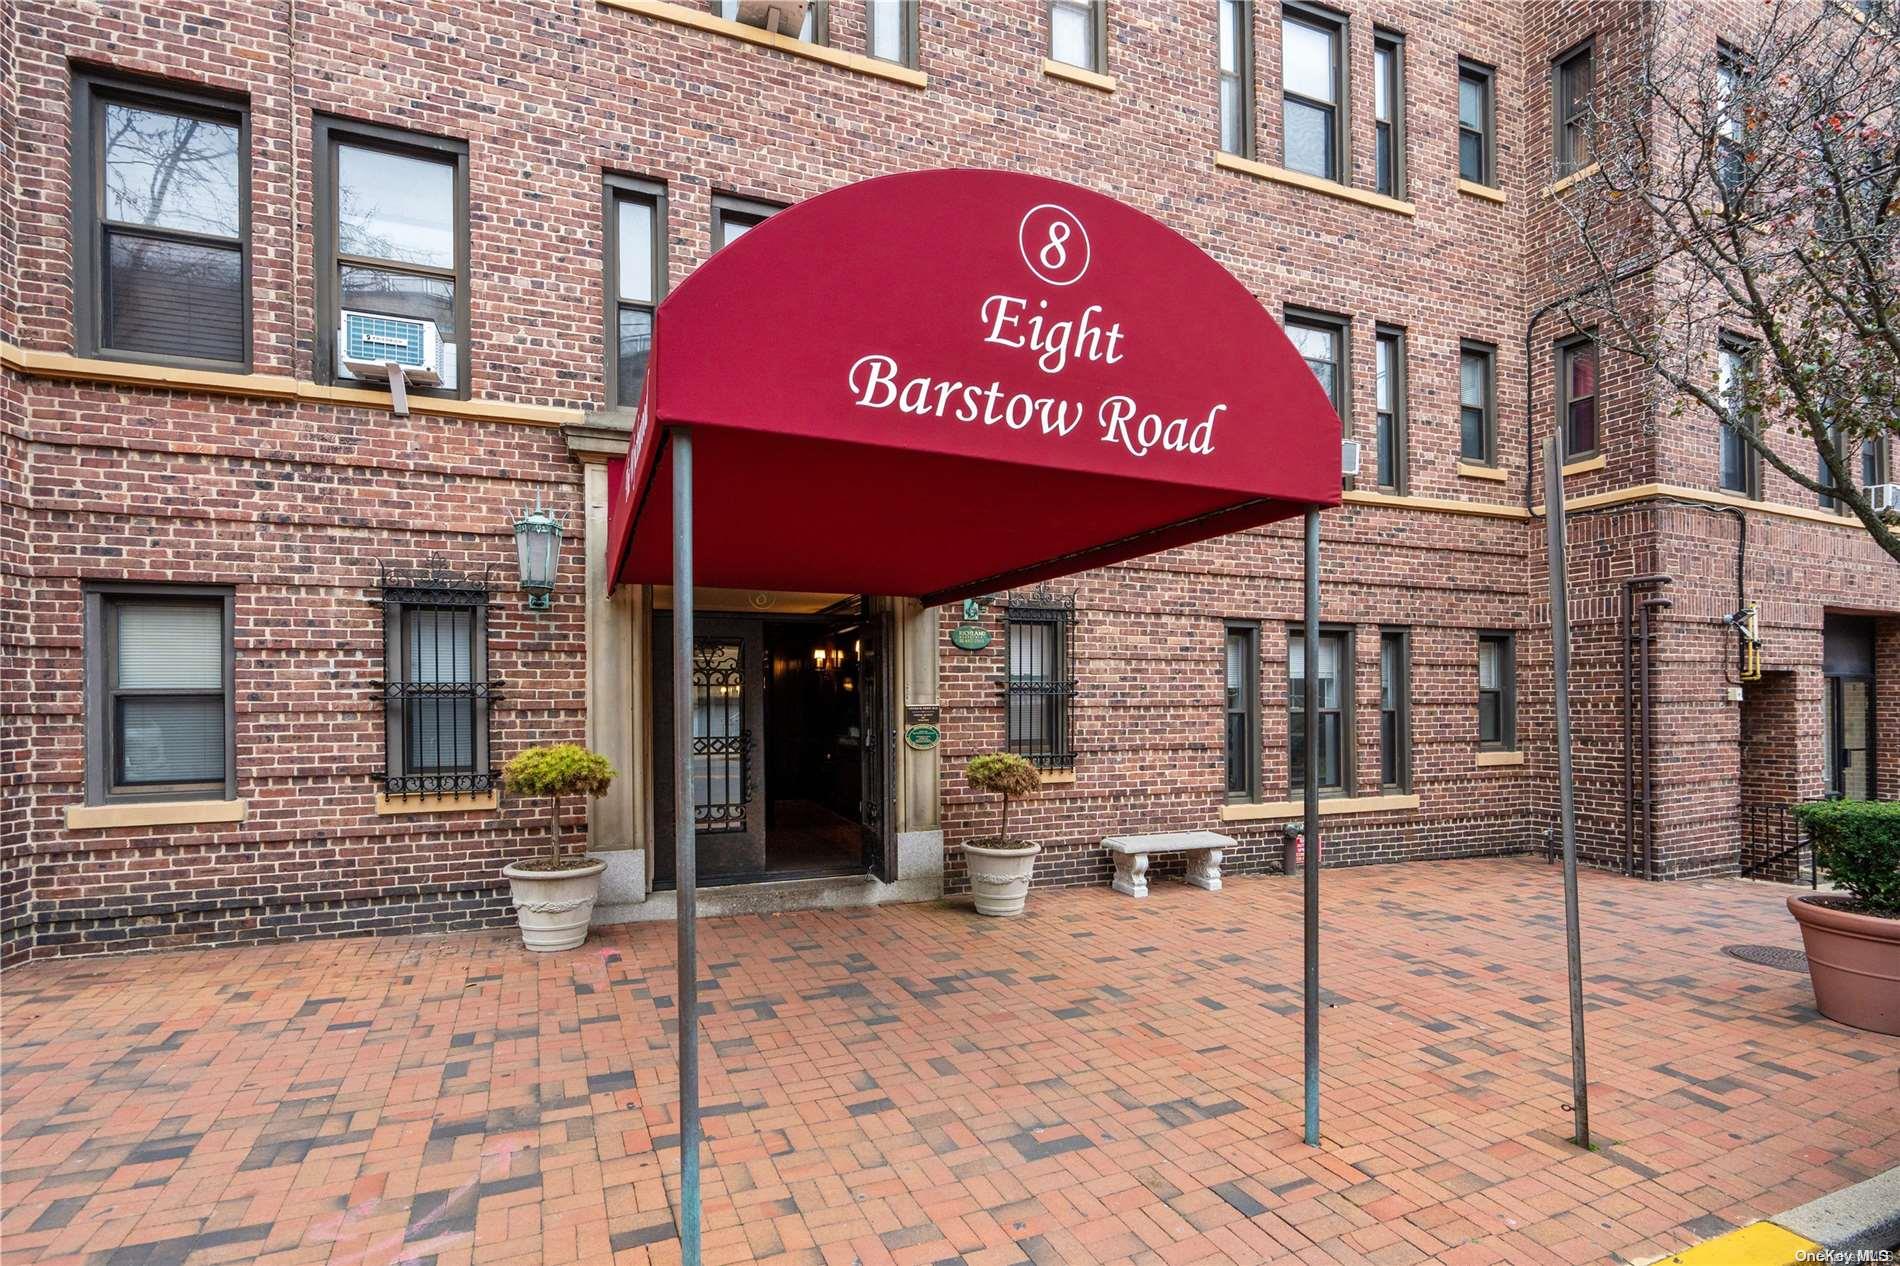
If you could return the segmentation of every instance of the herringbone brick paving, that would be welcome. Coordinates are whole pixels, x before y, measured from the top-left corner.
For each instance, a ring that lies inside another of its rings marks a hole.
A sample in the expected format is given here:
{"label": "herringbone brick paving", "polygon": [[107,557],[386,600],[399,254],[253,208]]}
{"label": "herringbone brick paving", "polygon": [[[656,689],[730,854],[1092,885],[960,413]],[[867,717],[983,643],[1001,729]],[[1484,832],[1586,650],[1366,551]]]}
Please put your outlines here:
{"label": "herringbone brick paving", "polygon": [[[1500,859],[1328,871],[1324,882],[1325,1148],[1300,1143],[1299,893],[1280,876],[1233,880],[1219,895],[1162,882],[1144,904],[1100,890],[1037,891],[1021,921],[983,920],[952,904],[703,921],[707,1262],[803,1266],[1058,1263],[1577,1263],[1642,1257],[1808,1199],[1900,1163],[1900,1044],[1818,1018],[1805,976],[1728,959],[1722,944],[1799,942],[1776,891],[1734,881],[1662,886],[1583,875],[1596,1154],[1571,1147],[1559,871],[1534,860]],[[602,928],[577,952],[533,957],[502,933],[333,941],[28,965],[5,974],[5,1177],[0,1252],[13,1263],[162,1264],[677,1262],[672,926]]]}

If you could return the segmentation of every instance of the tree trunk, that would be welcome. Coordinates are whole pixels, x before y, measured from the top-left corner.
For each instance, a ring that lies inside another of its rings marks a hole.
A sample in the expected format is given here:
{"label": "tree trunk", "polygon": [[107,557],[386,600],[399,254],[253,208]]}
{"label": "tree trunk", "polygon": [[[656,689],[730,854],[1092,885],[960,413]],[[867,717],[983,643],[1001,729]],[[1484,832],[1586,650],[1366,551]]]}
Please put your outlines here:
{"label": "tree trunk", "polygon": [[552,864],[558,868],[561,854],[560,827],[560,797],[551,795],[551,846],[550,859]]}
{"label": "tree trunk", "polygon": [[1010,797],[1005,794],[1002,798],[1001,824],[999,842],[1000,846],[1007,847],[1009,838],[1007,828],[1007,823],[1010,801]]}

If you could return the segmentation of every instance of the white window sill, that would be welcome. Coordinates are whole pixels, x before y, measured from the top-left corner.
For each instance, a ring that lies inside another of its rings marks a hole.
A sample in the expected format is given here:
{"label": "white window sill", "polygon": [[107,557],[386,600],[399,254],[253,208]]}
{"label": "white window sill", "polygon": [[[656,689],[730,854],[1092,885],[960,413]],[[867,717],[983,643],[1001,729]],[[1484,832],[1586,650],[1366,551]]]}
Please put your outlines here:
{"label": "white window sill", "polygon": [[493,812],[499,808],[499,795],[495,790],[482,793],[441,794],[394,796],[377,793],[375,811],[379,816],[394,816],[472,812]]}
{"label": "white window sill", "polygon": [[1567,463],[1563,466],[1561,472],[1564,477],[1597,471],[1605,469],[1607,464],[1605,455],[1599,454]]}
{"label": "white window sill", "polygon": [[601,4],[658,20],[719,35],[863,74],[918,88],[928,87],[928,78],[923,72],[880,59],[805,41],[720,17],[704,9],[665,0],[597,0]]}
{"label": "white window sill", "polygon": [[1416,204],[1328,180],[1219,151],[1215,153],[1214,161],[1217,168],[1234,171],[1272,182],[1312,191],[1343,200],[1409,217],[1416,216]]}
{"label": "white window sill", "polygon": [[1600,164],[1595,161],[1588,165],[1554,182],[1543,190],[1545,196],[1555,196],[1596,175],[1600,169]]}
{"label": "white window sill", "polygon": [[[1421,802],[1418,794],[1392,794],[1390,795],[1322,798],[1319,802],[1320,816],[1330,816],[1417,811]],[[1228,822],[1293,819],[1303,817],[1305,810],[1303,800],[1289,800],[1276,802],[1246,803],[1230,803],[1222,807],[1220,820]]]}
{"label": "white window sill", "polygon": [[1508,472],[1501,468],[1468,462],[1462,460],[1457,463],[1456,472],[1460,477],[1502,482],[1508,481]]}
{"label": "white window sill", "polygon": [[1500,189],[1459,178],[1456,183],[1456,188],[1459,193],[1502,205],[1507,203],[1508,195]]}
{"label": "white window sill", "polygon": [[66,824],[67,830],[92,830],[215,823],[235,823],[245,820],[248,802],[240,799],[67,806]]}
{"label": "white window sill", "polygon": [[1476,754],[1476,767],[1496,767],[1519,766],[1526,764],[1526,755],[1522,750],[1508,751],[1482,751]]}
{"label": "white window sill", "polygon": [[1105,92],[1114,92],[1118,83],[1116,77],[1051,59],[1045,58],[1042,63],[1042,71],[1046,75],[1087,86]]}

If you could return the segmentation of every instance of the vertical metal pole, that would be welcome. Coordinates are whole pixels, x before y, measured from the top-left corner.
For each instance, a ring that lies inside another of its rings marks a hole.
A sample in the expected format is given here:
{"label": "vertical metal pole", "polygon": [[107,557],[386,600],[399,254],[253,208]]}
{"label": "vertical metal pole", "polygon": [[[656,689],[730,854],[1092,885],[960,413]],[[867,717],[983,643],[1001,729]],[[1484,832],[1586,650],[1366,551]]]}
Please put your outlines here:
{"label": "vertical metal pole", "polygon": [[701,1218],[696,937],[696,822],[693,774],[693,709],[692,676],[694,637],[693,520],[692,442],[689,428],[674,428],[670,433],[674,530],[673,555],[673,652],[672,663],[677,929],[680,1168],[680,1234],[683,1266],[699,1266]]}
{"label": "vertical metal pole", "polygon": [[1319,982],[1319,797],[1318,792],[1319,734],[1318,680],[1319,636],[1319,519],[1317,510],[1307,510],[1304,522],[1304,752],[1303,785],[1305,824],[1303,925],[1304,955],[1304,1044],[1305,1144],[1317,1147],[1320,1143]]}
{"label": "vertical metal pole", "polygon": [[1575,1142],[1586,1149],[1590,1147],[1583,999],[1569,683],[1570,645],[1567,603],[1566,525],[1561,465],[1554,438],[1545,443],[1547,534],[1559,788],[1563,846],[1566,943],[1571,1029]]}

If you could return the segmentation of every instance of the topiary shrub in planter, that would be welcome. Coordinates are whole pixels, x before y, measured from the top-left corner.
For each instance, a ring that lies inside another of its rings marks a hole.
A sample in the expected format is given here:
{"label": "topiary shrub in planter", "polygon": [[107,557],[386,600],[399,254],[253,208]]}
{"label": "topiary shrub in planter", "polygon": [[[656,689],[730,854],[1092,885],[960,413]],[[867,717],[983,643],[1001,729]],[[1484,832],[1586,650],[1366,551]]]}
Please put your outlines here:
{"label": "topiary shrub in planter", "polygon": [[502,787],[511,795],[548,798],[550,802],[549,850],[545,855],[520,861],[505,867],[525,947],[539,951],[570,949],[584,942],[605,863],[579,853],[567,854],[561,845],[560,802],[571,796],[600,797],[618,774],[605,758],[577,744],[559,744],[525,749],[507,763],[502,772]]}
{"label": "topiary shrub in planter", "polygon": [[1812,839],[1817,866],[1844,892],[1789,898],[1788,906],[1801,928],[1817,1005],[1822,1014],[1843,1024],[1900,1037],[1900,803],[1839,800],[1796,805],[1793,812]]}
{"label": "topiary shrub in planter", "polygon": [[1011,802],[1040,790],[1040,777],[1035,767],[1022,757],[1006,753],[993,753],[973,757],[966,769],[966,779],[973,789],[1001,797],[1001,815],[998,835],[964,842],[962,846],[978,913],[1004,917],[1022,914],[1035,860],[1041,850],[1038,844],[1014,839],[1009,835],[1008,820]]}

